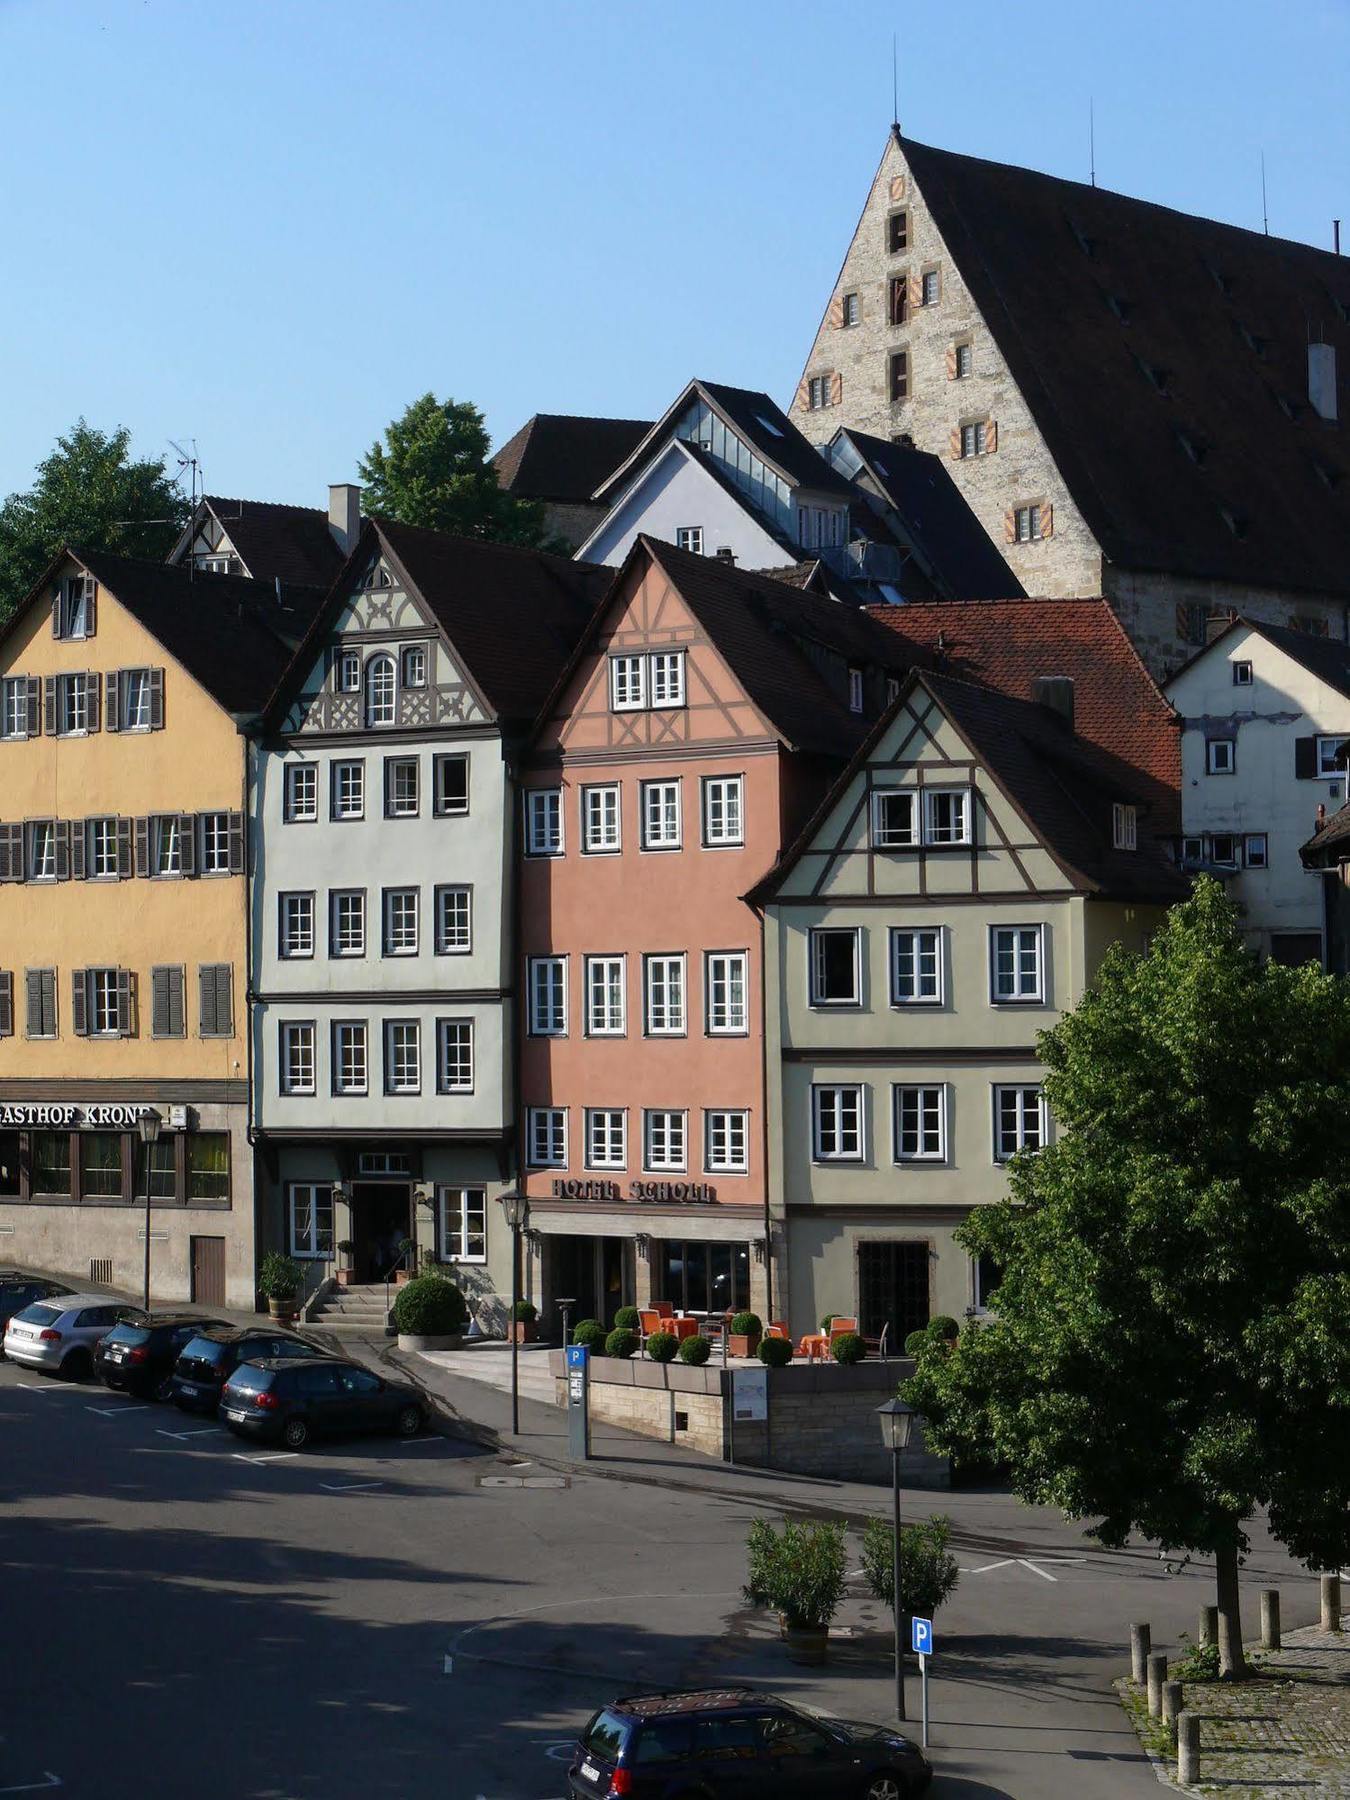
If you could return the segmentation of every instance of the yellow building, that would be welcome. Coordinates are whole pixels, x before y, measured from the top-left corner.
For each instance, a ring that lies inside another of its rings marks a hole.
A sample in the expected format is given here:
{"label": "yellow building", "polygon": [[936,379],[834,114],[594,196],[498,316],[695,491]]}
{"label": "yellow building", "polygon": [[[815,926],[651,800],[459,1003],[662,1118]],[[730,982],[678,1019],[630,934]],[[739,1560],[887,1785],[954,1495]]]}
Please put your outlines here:
{"label": "yellow building", "polygon": [[[143,1277],[145,1191],[152,1195],[152,1297],[252,1307],[256,1295],[253,1161],[249,1134],[246,733],[276,684],[306,620],[307,591],[285,597],[264,583],[73,551],[59,558],[0,636],[0,1261],[137,1290]],[[159,1142],[143,1145],[138,1121],[151,1108],[162,1120]]]}

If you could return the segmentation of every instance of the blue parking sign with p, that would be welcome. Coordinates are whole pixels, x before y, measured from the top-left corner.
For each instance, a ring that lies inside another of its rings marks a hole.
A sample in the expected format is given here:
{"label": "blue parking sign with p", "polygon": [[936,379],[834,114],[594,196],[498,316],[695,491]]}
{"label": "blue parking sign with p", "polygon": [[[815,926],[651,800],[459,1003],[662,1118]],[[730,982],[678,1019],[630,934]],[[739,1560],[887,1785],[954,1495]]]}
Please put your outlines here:
{"label": "blue parking sign with p", "polygon": [[920,1618],[916,1616],[911,1619],[912,1633],[912,1652],[921,1655],[933,1654],[933,1622],[929,1619]]}
{"label": "blue parking sign with p", "polygon": [[569,1368],[585,1368],[588,1354],[586,1346],[573,1344],[566,1347],[566,1360]]}

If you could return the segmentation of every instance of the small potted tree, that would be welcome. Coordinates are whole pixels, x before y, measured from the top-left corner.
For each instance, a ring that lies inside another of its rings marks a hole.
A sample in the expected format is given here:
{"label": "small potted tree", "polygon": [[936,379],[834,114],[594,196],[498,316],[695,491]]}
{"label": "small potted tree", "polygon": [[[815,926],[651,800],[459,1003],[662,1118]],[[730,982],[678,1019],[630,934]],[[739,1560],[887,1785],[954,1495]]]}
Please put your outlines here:
{"label": "small potted tree", "polygon": [[729,1329],[728,1352],[733,1357],[747,1358],[756,1355],[762,1333],[762,1320],[751,1311],[740,1311],[731,1318]]}
{"label": "small potted tree", "polygon": [[749,1577],[744,1592],[748,1604],[769,1607],[778,1612],[781,1632],[790,1659],[807,1665],[826,1661],[830,1623],[844,1595],[846,1579],[845,1536],[843,1526],[826,1521],[786,1522],[779,1531],[767,1519],[754,1520],[748,1538]]}
{"label": "small potted tree", "polygon": [[269,1315],[276,1320],[294,1320],[299,1310],[298,1299],[304,1280],[303,1271],[298,1262],[278,1250],[265,1255],[259,1271],[259,1288],[268,1301]]}
{"label": "small potted tree", "polygon": [[353,1240],[345,1239],[338,1243],[337,1248],[344,1260],[337,1270],[337,1282],[344,1287],[353,1285],[354,1279],[354,1258],[356,1246]]}
{"label": "small potted tree", "polygon": [[523,1299],[515,1302],[512,1326],[512,1338],[516,1343],[525,1344],[534,1342],[537,1334],[538,1307],[531,1301]]}

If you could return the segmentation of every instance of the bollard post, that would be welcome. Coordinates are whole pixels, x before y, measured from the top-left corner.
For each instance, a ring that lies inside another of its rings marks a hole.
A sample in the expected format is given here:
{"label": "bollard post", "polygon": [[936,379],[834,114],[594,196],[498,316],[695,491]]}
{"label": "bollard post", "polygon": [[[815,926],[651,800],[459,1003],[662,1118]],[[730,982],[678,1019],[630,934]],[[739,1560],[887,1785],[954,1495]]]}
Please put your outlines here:
{"label": "bollard post", "polygon": [[1187,1711],[1182,1711],[1177,1717],[1177,1780],[1183,1784],[1194,1784],[1200,1780],[1200,1768],[1199,1717]]}
{"label": "bollard post", "polygon": [[1167,1681],[1168,1667],[1168,1659],[1164,1653],[1150,1653],[1147,1662],[1147,1689],[1148,1711],[1151,1718],[1158,1718],[1161,1714],[1163,1684]]}
{"label": "bollard post", "polygon": [[1171,1741],[1175,1749],[1177,1735],[1176,1721],[1183,1708],[1183,1684],[1176,1680],[1169,1680],[1163,1683],[1161,1701],[1161,1718],[1168,1727]]}
{"label": "bollard post", "polygon": [[1321,1574],[1320,1581],[1320,1629],[1327,1633],[1339,1633],[1341,1629],[1341,1594],[1339,1573]]}
{"label": "bollard post", "polygon": [[1278,1652],[1281,1648],[1280,1596],[1278,1589],[1267,1588],[1260,1591],[1261,1641],[1262,1650]]}
{"label": "bollard post", "polygon": [[1137,1686],[1144,1686],[1147,1676],[1147,1660],[1151,1646],[1150,1624],[1146,1623],[1135,1623],[1130,1626],[1131,1678]]}
{"label": "bollard post", "polygon": [[1201,1606],[1198,1617],[1197,1646],[1202,1647],[1217,1645],[1218,1637],[1218,1605]]}

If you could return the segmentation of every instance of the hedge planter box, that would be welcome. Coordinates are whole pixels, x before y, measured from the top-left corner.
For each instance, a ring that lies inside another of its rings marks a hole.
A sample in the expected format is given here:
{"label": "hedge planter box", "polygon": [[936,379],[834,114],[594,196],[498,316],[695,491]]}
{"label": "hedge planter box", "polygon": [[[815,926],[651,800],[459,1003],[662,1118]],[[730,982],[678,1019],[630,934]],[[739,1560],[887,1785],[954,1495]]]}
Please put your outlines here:
{"label": "hedge planter box", "polygon": [[508,1327],[508,1341],[513,1341],[518,1344],[530,1344],[537,1341],[537,1324],[532,1321],[516,1321]]}
{"label": "hedge planter box", "polygon": [[760,1340],[760,1334],[750,1334],[744,1335],[728,1334],[728,1354],[734,1358],[750,1358],[756,1356]]}
{"label": "hedge planter box", "polygon": [[463,1334],[411,1334],[399,1332],[397,1336],[398,1349],[405,1351],[431,1351],[454,1350],[463,1348]]}
{"label": "hedge planter box", "polygon": [[793,1627],[788,1624],[786,1618],[780,1615],[780,1631],[789,1660],[800,1665],[817,1666],[826,1663],[828,1654],[829,1627]]}

